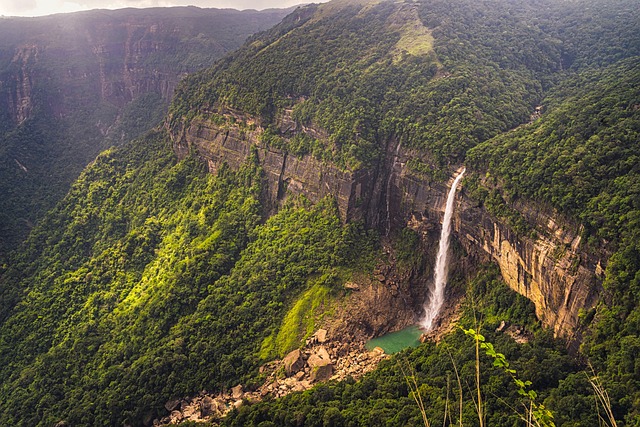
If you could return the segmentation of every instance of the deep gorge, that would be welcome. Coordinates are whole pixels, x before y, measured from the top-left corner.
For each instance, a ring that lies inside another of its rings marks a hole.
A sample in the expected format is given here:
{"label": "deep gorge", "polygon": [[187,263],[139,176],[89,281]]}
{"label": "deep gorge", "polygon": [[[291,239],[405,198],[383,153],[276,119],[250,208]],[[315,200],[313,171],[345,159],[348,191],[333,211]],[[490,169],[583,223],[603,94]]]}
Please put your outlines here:
{"label": "deep gorge", "polygon": [[[261,126],[254,126],[250,131],[234,125],[220,126],[204,119],[196,119],[185,128],[171,129],[171,136],[175,150],[181,157],[194,150],[213,174],[224,162],[236,170],[246,160],[252,149],[256,149],[264,172],[268,204],[275,208],[286,196],[303,195],[314,202],[330,194],[336,198],[344,221],[361,220],[385,234],[387,213],[384,207],[391,206],[390,216],[394,228],[408,226],[417,229],[439,229],[449,183],[436,181],[417,174],[406,167],[408,160],[418,155],[415,151],[407,150],[391,142],[376,169],[351,172],[339,170],[336,166],[324,163],[310,156],[297,157],[265,146],[260,142]],[[536,238],[520,235],[488,212],[461,187],[453,224],[456,237],[468,253],[479,261],[492,261],[499,265],[504,281],[513,289],[535,303],[537,315],[545,326],[554,330],[556,336],[566,339],[570,345],[578,346],[581,336],[580,316],[594,308],[600,294],[606,260],[598,256],[582,252],[579,226],[557,215],[537,208],[531,203],[521,203],[516,207],[536,231]],[[242,123],[257,123],[254,118],[236,117]],[[479,175],[483,171],[470,171]],[[385,198],[393,201],[387,205]]]}

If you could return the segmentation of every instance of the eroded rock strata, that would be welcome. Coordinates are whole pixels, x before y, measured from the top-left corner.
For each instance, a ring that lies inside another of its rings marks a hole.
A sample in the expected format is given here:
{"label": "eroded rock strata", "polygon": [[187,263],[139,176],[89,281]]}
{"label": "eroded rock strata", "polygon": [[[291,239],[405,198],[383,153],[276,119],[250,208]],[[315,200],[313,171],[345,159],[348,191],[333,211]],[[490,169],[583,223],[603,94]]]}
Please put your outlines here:
{"label": "eroded rock strata", "polygon": [[[363,219],[368,225],[384,230],[390,226],[409,226],[417,230],[439,229],[445,201],[450,182],[439,182],[413,172],[406,166],[408,160],[419,155],[390,141],[385,156],[376,167],[355,171],[341,170],[335,165],[322,162],[309,155],[297,157],[267,146],[259,139],[263,129],[259,121],[234,112],[225,112],[228,119],[223,125],[203,118],[194,119],[187,127],[183,124],[170,129],[175,150],[182,157],[193,150],[206,162],[210,171],[215,172],[224,163],[235,169],[247,159],[252,149],[256,149],[259,160],[265,172],[266,200],[274,207],[290,195],[303,195],[314,202],[329,194],[336,197],[343,220]],[[536,230],[535,237],[518,235],[504,222],[497,219],[467,194],[462,186],[458,196],[454,219],[455,236],[470,256],[485,261],[492,260],[499,265],[503,278],[510,287],[533,301],[540,321],[570,343],[579,342],[579,313],[595,306],[603,277],[603,259],[581,251],[580,227],[552,212],[522,202],[514,207]],[[322,136],[322,131],[305,129],[309,133]]]}

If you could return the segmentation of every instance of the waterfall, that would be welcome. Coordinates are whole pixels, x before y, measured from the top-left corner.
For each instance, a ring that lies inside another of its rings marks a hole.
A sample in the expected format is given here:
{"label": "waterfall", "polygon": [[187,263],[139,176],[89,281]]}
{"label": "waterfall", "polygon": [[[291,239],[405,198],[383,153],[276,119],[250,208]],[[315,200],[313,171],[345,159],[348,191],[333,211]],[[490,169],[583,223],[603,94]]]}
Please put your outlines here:
{"label": "waterfall", "polygon": [[386,235],[388,235],[390,231],[391,226],[390,221],[390,192],[391,182],[393,175],[395,166],[397,162],[401,146],[401,142],[399,142],[395,150],[394,156],[392,164],[387,182],[386,195],[386,224],[387,228],[386,231]]}
{"label": "waterfall", "polygon": [[456,177],[449,191],[447,198],[445,211],[440,238],[434,273],[434,285],[428,302],[425,306],[425,316],[420,323],[423,328],[427,331],[433,330],[434,322],[444,302],[444,293],[446,285],[448,269],[447,256],[451,226],[451,222],[455,198],[456,189],[466,169],[463,169],[461,173]]}

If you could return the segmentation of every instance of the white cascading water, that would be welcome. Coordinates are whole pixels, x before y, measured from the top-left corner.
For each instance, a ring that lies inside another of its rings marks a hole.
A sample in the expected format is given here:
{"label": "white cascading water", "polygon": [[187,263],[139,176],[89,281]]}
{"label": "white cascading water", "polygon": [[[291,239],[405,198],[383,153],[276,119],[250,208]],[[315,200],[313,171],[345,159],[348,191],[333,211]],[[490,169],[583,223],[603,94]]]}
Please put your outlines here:
{"label": "white cascading water", "polygon": [[420,323],[421,327],[427,331],[431,331],[434,326],[434,322],[444,303],[444,293],[447,281],[448,265],[447,261],[449,244],[449,239],[451,228],[451,222],[454,205],[456,189],[466,169],[463,169],[461,173],[455,179],[449,191],[447,198],[445,212],[443,221],[435,267],[434,278],[434,284],[429,301],[425,306],[425,316]]}

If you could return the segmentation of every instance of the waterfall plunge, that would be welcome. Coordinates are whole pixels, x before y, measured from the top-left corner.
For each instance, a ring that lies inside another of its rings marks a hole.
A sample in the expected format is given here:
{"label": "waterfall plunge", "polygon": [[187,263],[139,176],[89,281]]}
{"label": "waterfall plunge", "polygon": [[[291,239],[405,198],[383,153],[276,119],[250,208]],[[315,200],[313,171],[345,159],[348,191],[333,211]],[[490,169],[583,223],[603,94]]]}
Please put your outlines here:
{"label": "waterfall plunge", "polygon": [[431,331],[434,326],[434,321],[439,313],[444,302],[444,295],[447,279],[448,268],[447,257],[451,227],[451,222],[455,198],[456,189],[466,169],[463,169],[461,173],[456,177],[449,191],[447,198],[445,212],[443,221],[435,267],[434,278],[434,284],[429,301],[425,306],[425,315],[419,324],[427,331]]}

